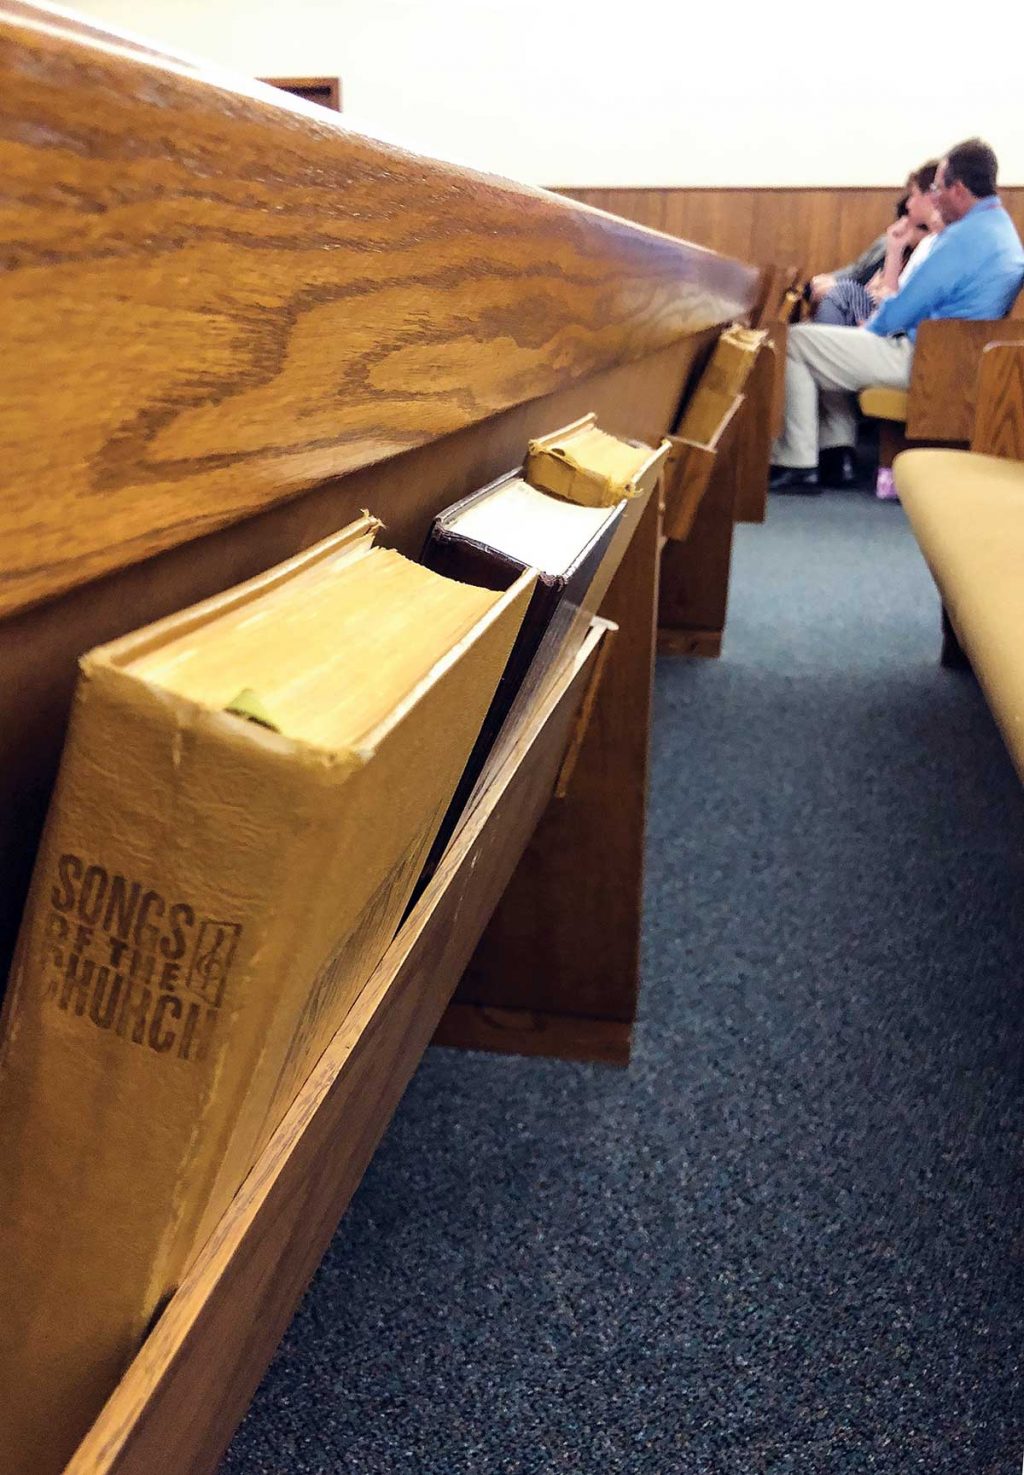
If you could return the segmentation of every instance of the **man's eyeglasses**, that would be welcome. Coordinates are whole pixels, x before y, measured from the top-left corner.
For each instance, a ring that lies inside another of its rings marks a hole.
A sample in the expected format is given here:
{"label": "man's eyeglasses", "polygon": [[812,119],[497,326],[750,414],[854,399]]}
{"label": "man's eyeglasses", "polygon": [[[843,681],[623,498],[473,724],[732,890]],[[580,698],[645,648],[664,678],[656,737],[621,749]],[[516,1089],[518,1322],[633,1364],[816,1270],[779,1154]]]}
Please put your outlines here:
{"label": "man's eyeglasses", "polygon": [[951,186],[956,181],[947,181],[943,184],[939,184],[937,181],[933,181],[928,190],[929,195],[936,195],[942,192]]}

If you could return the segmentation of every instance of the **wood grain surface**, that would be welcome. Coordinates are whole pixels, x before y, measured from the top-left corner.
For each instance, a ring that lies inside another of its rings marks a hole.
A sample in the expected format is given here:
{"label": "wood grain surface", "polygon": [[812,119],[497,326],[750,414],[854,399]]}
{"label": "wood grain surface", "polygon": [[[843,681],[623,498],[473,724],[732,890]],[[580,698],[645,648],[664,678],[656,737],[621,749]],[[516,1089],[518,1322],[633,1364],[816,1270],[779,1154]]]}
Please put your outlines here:
{"label": "wood grain surface", "polygon": [[1024,341],[1024,320],[1012,318],[992,321],[935,320],[922,323],[918,329],[911,376],[906,432],[910,439],[927,443],[942,442],[970,443],[974,428],[979,366],[983,350],[991,341]]}
{"label": "wood grain surface", "polygon": [[694,657],[704,659],[715,659],[720,656],[722,645],[722,632],[696,629],[676,629],[669,627],[661,627],[658,632],[657,641],[657,648],[659,655]]}
{"label": "wood grain surface", "polygon": [[766,516],[772,445],[776,430],[778,375],[778,358],[775,342],[770,340],[762,344],[745,388],[743,411],[744,421],[740,428],[736,451],[736,495],[734,507],[735,521],[762,523]]}
{"label": "wood grain surface", "polygon": [[[852,261],[891,223],[902,186],[895,184],[876,188],[605,188],[565,188],[562,192],[573,198],[730,256],[761,264],[798,263],[806,276],[836,268]],[[1024,186],[1006,186],[999,191],[1004,204],[1024,237]]]}
{"label": "wood grain surface", "polygon": [[769,339],[774,350],[774,375],[773,406],[770,416],[770,425],[773,438],[781,435],[784,427],[785,397],[785,366],[788,342],[788,323],[777,323],[768,328]]}
{"label": "wood grain surface", "polygon": [[[756,425],[745,396],[736,414],[725,425],[706,489],[699,503],[686,541],[668,541],[662,551],[658,606],[658,649],[666,653],[718,656],[726,617],[739,471],[754,460],[745,454],[746,439]],[[767,421],[762,417],[761,430],[767,430]]]}
{"label": "wood grain surface", "polygon": [[[705,491],[713,469],[717,452],[716,445],[710,442],[700,443],[677,438],[666,464],[664,483],[664,508],[663,533],[667,540],[682,541],[687,536],[701,498]],[[736,396],[728,413],[729,419],[737,413],[742,402],[742,396]]]}
{"label": "wood grain surface", "polygon": [[625,1021],[553,1014],[537,1010],[505,1009],[454,1002],[448,1006],[431,1043],[438,1046],[534,1057],[548,1057],[621,1067],[629,1064],[632,1041],[632,1023]]}
{"label": "wood grain surface", "polygon": [[[5,480],[0,505],[0,847],[4,863],[1,929],[12,929],[56,760],[77,656],[91,645],[228,586],[315,542],[368,504],[388,524],[385,540],[414,555],[435,512],[520,461],[526,439],[595,409],[608,429],[656,442],[719,328],[752,305],[757,271],[554,196],[438,163],[353,134],[328,112],[60,16],[44,19],[22,0],[0,1],[0,163],[3,174],[1,311],[10,327],[0,372]],[[486,804],[479,806],[381,968],[69,1468],[76,1475],[212,1472],[542,810],[546,903],[531,913],[512,895],[523,950],[554,1014],[585,1023],[546,1031],[621,1053],[635,1013],[657,534],[653,501],[605,603],[622,627],[564,798],[549,803],[594,647],[523,739]],[[618,1023],[598,1038],[587,1017]]]}
{"label": "wood grain surface", "polygon": [[597,630],[525,728],[518,744],[449,850],[431,883],[145,1344],[68,1466],[64,1475],[208,1475],[214,1471],[438,1021],[459,973],[551,791],[602,631]]}
{"label": "wood grain surface", "polygon": [[386,522],[380,541],[416,558],[435,513],[521,463],[528,440],[595,411],[608,430],[656,444],[675,420],[677,405],[697,359],[707,351],[712,334],[685,339],[643,360],[611,368],[561,391],[517,407],[430,444],[324,484],[254,516],[73,589],[59,597],[0,620],[0,975],[5,973],[61,749],[79,657],[90,648],[248,579],[344,526],[366,506]]}
{"label": "wood grain surface", "polygon": [[74,42],[20,4],[0,8],[0,162],[6,206],[0,217],[0,304],[8,334],[0,366],[5,482],[0,508],[0,611],[8,611],[246,516],[326,479],[386,458],[745,312],[757,289],[756,272],[540,191],[425,159],[347,131],[342,119],[254,83],[234,85],[144,50],[102,43],[94,27],[78,26]]}
{"label": "wood grain surface", "polygon": [[978,379],[977,410],[971,448],[981,453],[1003,456],[1024,461],[1024,343],[994,342],[982,351]]}
{"label": "wood grain surface", "polygon": [[341,92],[341,79],[336,77],[299,77],[279,78],[275,77],[262,79],[268,85],[285,91],[338,112],[342,111]]}

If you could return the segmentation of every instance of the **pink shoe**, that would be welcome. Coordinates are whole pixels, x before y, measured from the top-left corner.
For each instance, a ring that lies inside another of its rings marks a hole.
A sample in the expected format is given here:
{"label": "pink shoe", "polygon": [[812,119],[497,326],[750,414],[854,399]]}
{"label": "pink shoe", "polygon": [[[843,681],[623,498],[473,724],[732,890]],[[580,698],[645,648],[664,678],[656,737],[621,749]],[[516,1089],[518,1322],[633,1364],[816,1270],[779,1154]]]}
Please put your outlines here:
{"label": "pink shoe", "polygon": [[875,496],[881,500],[899,500],[898,493],[895,487],[892,469],[880,468],[877,473]]}

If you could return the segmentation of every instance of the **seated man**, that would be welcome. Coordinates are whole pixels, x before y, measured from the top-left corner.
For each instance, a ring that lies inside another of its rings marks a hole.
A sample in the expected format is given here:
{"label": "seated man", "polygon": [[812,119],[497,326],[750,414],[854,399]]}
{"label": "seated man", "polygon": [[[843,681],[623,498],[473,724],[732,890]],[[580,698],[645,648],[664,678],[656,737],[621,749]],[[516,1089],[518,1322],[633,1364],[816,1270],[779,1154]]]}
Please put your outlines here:
{"label": "seated man", "polygon": [[857,414],[852,394],[873,383],[905,390],[909,385],[916,329],[923,320],[945,318],[984,319],[1001,317],[1010,309],[1024,280],[1024,250],[1013,224],[995,193],[997,164],[993,150],[976,138],[951,149],[941,162],[930,192],[946,225],[927,258],[863,327],[833,327],[801,323],[788,331],[784,432],[773,448],[772,490],[810,492],[818,490],[818,452],[854,447]]}

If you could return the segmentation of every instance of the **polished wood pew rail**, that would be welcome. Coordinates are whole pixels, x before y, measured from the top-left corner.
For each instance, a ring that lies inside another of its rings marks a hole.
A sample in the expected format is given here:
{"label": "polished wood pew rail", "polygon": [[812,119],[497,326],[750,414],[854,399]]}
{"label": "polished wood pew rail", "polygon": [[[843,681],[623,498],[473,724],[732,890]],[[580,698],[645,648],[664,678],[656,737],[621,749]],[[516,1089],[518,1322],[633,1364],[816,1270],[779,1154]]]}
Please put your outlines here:
{"label": "polished wood pew rail", "polygon": [[[330,113],[17,0],[0,0],[0,156],[6,203],[0,218],[0,308],[11,337],[0,367],[5,420],[5,484],[0,503],[0,956],[9,951],[62,742],[78,657],[88,648],[224,589],[309,546],[369,508],[386,522],[386,542],[415,557],[437,511],[522,461],[527,439],[594,411],[609,430],[655,443],[669,429],[721,327],[751,312],[759,287],[756,270],[543,192],[461,170],[356,135]],[[649,719],[657,594],[659,501],[631,513],[634,532],[600,608],[619,633],[592,638],[465,824],[438,873],[208,1245],[198,1255],[68,1467],[75,1474],[212,1470],[455,988],[456,1009],[440,1027],[457,1043],[621,1062],[627,1059],[637,1000]]]}

